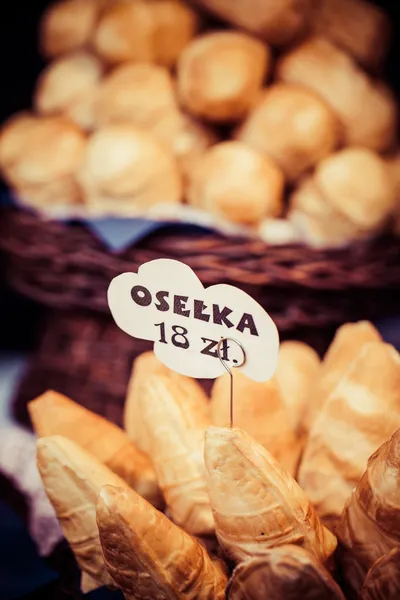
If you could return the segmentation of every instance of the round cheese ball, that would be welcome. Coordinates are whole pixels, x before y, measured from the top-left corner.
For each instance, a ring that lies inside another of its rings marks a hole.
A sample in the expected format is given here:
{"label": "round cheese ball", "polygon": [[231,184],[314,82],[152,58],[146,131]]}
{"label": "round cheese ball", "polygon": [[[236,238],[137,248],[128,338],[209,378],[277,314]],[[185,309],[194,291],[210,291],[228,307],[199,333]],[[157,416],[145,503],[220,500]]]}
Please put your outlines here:
{"label": "round cheese ball", "polygon": [[218,142],[219,139],[217,134],[213,129],[185,114],[178,110],[167,112],[163,118],[155,122],[151,130],[160,141],[169,148],[176,158],[185,181],[194,167],[207,149]]}
{"label": "round cheese ball", "polygon": [[17,115],[8,122],[3,129],[0,136],[0,164],[8,179],[12,184],[18,186],[39,185],[74,173],[82,159],[86,144],[85,135],[70,121],[62,117],[38,117],[28,114]]}
{"label": "round cheese ball", "polygon": [[397,121],[397,109],[393,96],[384,85],[369,78],[347,54],[325,39],[315,37],[309,39],[280,58],[277,67],[278,78],[284,82],[301,85],[315,92],[331,107],[343,125],[344,139],[346,145],[362,146],[378,152],[389,149],[394,145]]}
{"label": "round cheese ball", "polygon": [[45,12],[41,21],[40,36],[40,44],[42,52],[45,56],[51,58],[83,48],[87,45],[94,31],[100,12],[102,5],[100,0],[61,0],[50,5]]}
{"label": "round cheese ball", "polygon": [[361,229],[369,231],[377,229],[387,220],[393,209],[396,201],[395,187],[391,178],[387,165],[383,159],[376,154],[364,148],[347,148],[328,157],[319,163],[314,176],[316,185],[331,206],[343,214]]}
{"label": "round cheese ball", "polygon": [[363,0],[320,0],[314,2],[311,17],[311,29],[315,34],[328,39],[350,54],[363,66],[374,69],[381,66],[387,54],[390,38],[390,26],[389,19],[383,9],[371,2]]}
{"label": "round cheese ball", "polygon": [[246,116],[258,97],[263,82],[269,71],[271,61],[269,49],[261,41],[239,32],[228,31],[210,33],[197,37],[185,48],[178,61],[178,77],[177,86],[179,98],[183,106],[194,115],[216,123],[234,122]]}
{"label": "round cheese ball", "polygon": [[176,162],[172,154],[159,143],[154,136],[149,133],[131,125],[110,125],[95,132],[89,140],[82,167],[79,173],[79,180],[85,193],[85,201],[89,204],[117,211],[147,208],[159,203],[178,203],[182,196],[182,181]]}
{"label": "round cheese ball", "polygon": [[70,204],[79,202],[81,198],[80,189],[75,178],[76,171],[80,165],[86,145],[86,137],[72,122],[61,117],[48,117],[40,118],[28,113],[22,113],[16,115],[7,122],[0,133],[0,168],[4,177],[22,201],[36,206]]}
{"label": "round cheese ball", "polygon": [[195,167],[190,174],[187,194],[189,202],[193,205],[207,210],[214,214],[221,216],[232,222],[247,225],[252,225],[269,216],[279,216],[283,207],[283,199],[284,179],[282,171],[271,159],[237,141],[220,142],[211,147],[198,160]]}
{"label": "round cheese ball", "polygon": [[49,65],[43,72],[39,78],[36,89],[34,99],[35,108],[40,113],[45,115],[52,114],[63,114],[69,117],[78,125],[86,130],[90,130],[94,125],[94,106],[97,92],[102,76],[102,65],[97,58],[85,52],[79,52],[72,55],[58,59]]}
{"label": "round cheese ball", "polygon": [[121,1],[113,3],[104,11],[93,37],[93,45],[98,55],[106,62],[112,64],[129,61],[154,61],[154,32],[153,19],[148,3],[143,0],[137,0],[133,2],[125,2]]}
{"label": "round cheese ball", "polygon": [[237,134],[237,138],[255,149],[265,153],[272,158],[283,170],[289,181],[295,181],[303,173],[312,167],[320,160],[332,152],[338,143],[340,130],[338,121],[333,112],[317,95],[299,86],[288,84],[276,84],[265,90],[258,104],[249,115]]}
{"label": "round cheese ball", "polygon": [[333,154],[319,163],[313,176],[306,178],[292,194],[289,200],[289,208],[288,217],[302,239],[315,246],[342,246],[352,241],[372,236],[385,225],[395,210],[396,200],[395,185],[385,161],[376,154],[364,148],[351,147]]}
{"label": "round cheese ball", "polygon": [[178,0],[152,0],[149,6],[150,11],[152,15],[154,27],[154,58],[155,62],[170,68],[174,67],[178,58],[183,50],[195,36],[200,25],[198,16],[194,10],[187,4]]}
{"label": "round cheese ball", "polygon": [[314,3],[313,0],[196,0],[196,2],[222,19],[241,29],[246,30],[274,46],[285,46],[292,43],[299,37],[303,35]]}
{"label": "round cheese ball", "polygon": [[148,63],[135,63],[129,62],[115,68],[104,80],[99,89],[96,104],[96,121],[99,126],[110,124],[126,122],[139,126],[149,127],[162,118],[166,112],[177,108],[171,75],[166,68]]}
{"label": "round cheese ball", "polygon": [[199,27],[199,18],[195,11],[185,3],[179,0],[138,0],[132,1],[116,0],[111,2],[102,15],[94,36],[94,45],[98,54],[108,63],[113,64],[134,60],[155,62],[169,68],[174,67],[177,59],[184,48],[196,34]]}
{"label": "round cheese ball", "polygon": [[290,195],[289,204],[288,219],[295,231],[298,239],[314,247],[340,247],[348,245],[352,241],[365,237],[365,233],[354,223],[347,218],[344,214],[332,207],[323,195],[312,177],[306,177]]}
{"label": "round cheese ball", "polygon": [[157,139],[175,155],[183,173],[188,172],[196,159],[208,147],[217,141],[215,133],[207,127],[181,112],[176,102],[171,75],[165,67],[147,63],[127,63],[116,68],[104,81],[100,87],[97,98],[96,109],[96,123],[101,126],[119,123],[130,123],[153,133]]}

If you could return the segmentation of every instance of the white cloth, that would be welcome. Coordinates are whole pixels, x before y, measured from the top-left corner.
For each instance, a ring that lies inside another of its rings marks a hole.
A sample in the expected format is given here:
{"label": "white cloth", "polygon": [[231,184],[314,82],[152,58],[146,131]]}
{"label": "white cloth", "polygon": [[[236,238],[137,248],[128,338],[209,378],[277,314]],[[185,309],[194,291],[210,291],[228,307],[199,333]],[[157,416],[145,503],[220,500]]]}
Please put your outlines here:
{"label": "white cloth", "polygon": [[39,554],[43,556],[49,555],[57,544],[63,537],[55,512],[46,495],[36,464],[36,443],[35,436],[18,425],[8,423],[0,427],[0,470],[26,498],[29,506],[29,519],[28,526],[29,532],[38,549]]}
{"label": "white cloth", "polygon": [[17,490],[25,496],[29,509],[29,516],[28,529],[40,555],[45,556],[49,555],[63,536],[54,510],[46,495],[36,464],[36,443],[35,436],[13,421],[10,409],[12,397],[25,367],[26,361],[24,357],[18,356],[0,355],[0,471],[10,480]]}

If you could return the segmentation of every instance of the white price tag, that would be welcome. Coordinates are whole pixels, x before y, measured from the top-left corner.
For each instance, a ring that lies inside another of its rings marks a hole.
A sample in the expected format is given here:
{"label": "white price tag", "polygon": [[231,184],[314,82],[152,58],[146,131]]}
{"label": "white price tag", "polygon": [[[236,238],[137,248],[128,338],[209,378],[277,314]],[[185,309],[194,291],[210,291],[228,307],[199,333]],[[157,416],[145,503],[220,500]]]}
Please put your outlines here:
{"label": "white price tag", "polygon": [[[247,359],[239,369],[250,378],[256,381],[264,381],[271,378],[277,366],[279,343],[278,331],[273,321],[263,308],[250,296],[236,287],[224,284],[215,285],[205,288],[190,267],[178,261],[167,259],[159,259],[143,264],[136,273],[123,273],[112,280],[108,290],[108,302],[113,317],[119,328],[133,337],[154,341],[154,351],[159,360],[176,372],[195,378],[215,378],[226,372],[217,355],[217,344],[223,338],[233,338],[242,344]],[[236,344],[227,341],[222,344],[221,357],[227,365],[233,367],[242,363],[242,352]]]}

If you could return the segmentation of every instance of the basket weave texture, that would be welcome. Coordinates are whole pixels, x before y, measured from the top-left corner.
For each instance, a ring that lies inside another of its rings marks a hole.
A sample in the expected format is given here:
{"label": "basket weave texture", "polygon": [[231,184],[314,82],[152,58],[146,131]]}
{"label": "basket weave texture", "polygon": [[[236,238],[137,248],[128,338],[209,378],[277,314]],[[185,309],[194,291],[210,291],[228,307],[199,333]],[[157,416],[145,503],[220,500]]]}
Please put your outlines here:
{"label": "basket weave texture", "polygon": [[21,424],[31,425],[26,406],[29,401],[49,389],[53,389],[68,396],[77,402],[120,426],[123,426],[123,408],[133,361],[139,354],[152,348],[152,343],[134,339],[122,332],[108,316],[96,313],[84,313],[78,314],[60,311],[50,311],[44,318],[42,325],[42,337],[29,365],[27,372],[21,383],[14,406],[14,415]]}
{"label": "basket weave texture", "polygon": [[299,245],[270,246],[259,240],[236,238],[227,238],[215,233],[190,233],[172,234],[166,229],[153,234],[121,253],[112,253],[82,224],[67,224],[43,219],[29,212],[13,208],[6,208],[1,211],[0,226],[0,248],[6,253],[9,280],[18,291],[46,305],[64,309],[87,309],[93,311],[108,312],[106,291],[111,279],[122,272],[136,271],[143,262],[163,257],[180,260],[191,266],[204,284],[228,283],[242,288],[267,309],[281,331],[287,331],[297,327],[317,327],[336,326],[347,320],[370,318],[392,314],[398,309],[400,297],[400,239],[388,236],[357,244],[338,250],[318,250]]}

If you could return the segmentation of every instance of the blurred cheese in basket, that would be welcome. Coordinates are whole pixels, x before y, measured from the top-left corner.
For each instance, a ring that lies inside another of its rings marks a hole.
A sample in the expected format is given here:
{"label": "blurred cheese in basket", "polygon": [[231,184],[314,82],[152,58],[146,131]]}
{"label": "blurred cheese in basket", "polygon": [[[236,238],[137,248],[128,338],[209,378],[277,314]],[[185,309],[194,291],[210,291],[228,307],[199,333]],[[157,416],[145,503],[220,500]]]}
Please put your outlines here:
{"label": "blurred cheese in basket", "polygon": [[[20,121],[10,157],[10,128],[15,132],[15,117],[4,124],[0,142],[0,170],[18,199],[50,215],[142,217],[194,222],[227,232],[256,237],[271,245],[297,243],[323,248],[342,247],[382,233],[388,228],[400,235],[400,201],[394,199],[398,111],[392,92],[379,77],[390,41],[389,19],[380,8],[361,0],[108,0],[58,0],[45,9],[40,28],[40,50],[50,62],[39,77],[33,99],[34,115]],[[36,171],[40,162],[41,178],[26,177],[26,171]],[[48,118],[63,119],[64,126],[49,126]],[[384,173],[383,160],[394,180]],[[54,170],[55,162],[64,168]]]}
{"label": "blurred cheese in basket", "polygon": [[283,210],[284,177],[279,167],[268,157],[238,141],[227,141],[215,145],[206,151],[199,159],[190,173],[187,194],[189,202],[194,206],[204,208],[210,212],[224,217],[231,222],[251,225],[255,224],[264,218],[280,216]]}
{"label": "blurred cheese in basket", "polygon": [[319,163],[313,175],[305,178],[290,197],[288,218],[299,232],[312,246],[339,246],[353,239],[360,239],[367,237],[380,230],[388,221],[396,206],[396,196],[394,186],[387,165],[383,159],[376,154],[366,149],[354,147],[342,150],[326,158]]}
{"label": "blurred cheese in basket", "polygon": [[174,155],[180,168],[185,184],[188,184],[188,179],[193,170],[208,148],[214,146],[219,140],[218,133],[208,126],[177,109],[164,114],[164,117],[154,123],[152,130],[154,134]]}
{"label": "blurred cheese in basket", "polygon": [[142,62],[128,62],[116,68],[107,76],[99,87],[96,105],[96,126],[103,126],[116,123],[131,123],[136,126],[151,127],[163,117],[165,113],[175,109],[176,103],[172,78],[167,69],[153,64]]}
{"label": "blurred cheese in basket", "polygon": [[253,33],[272,45],[283,46],[292,42],[305,31],[313,0],[196,0],[196,3],[233,25]]}
{"label": "blurred cheese in basket", "polygon": [[95,119],[97,126],[101,126],[116,123],[129,123],[152,132],[176,157],[183,174],[187,174],[199,156],[211,145],[217,141],[217,136],[214,131],[185,114],[180,109],[177,102],[174,87],[174,81],[166,68],[154,64],[129,62],[118,67],[107,76],[99,87],[95,107]]}
{"label": "blurred cheese in basket", "polygon": [[96,95],[103,73],[102,63],[95,57],[89,53],[80,52],[60,58],[49,65],[42,73],[38,81],[34,98],[34,104],[38,112],[43,115],[62,114],[70,118],[84,130],[92,130],[95,124],[94,110]]}
{"label": "blurred cheese in basket", "polygon": [[362,0],[319,0],[314,2],[311,17],[311,28],[316,34],[329,39],[351,55],[362,65],[368,68],[380,68],[387,53],[389,38],[389,20],[381,8],[371,2]]}
{"label": "blurred cheese in basket", "polygon": [[344,140],[346,145],[360,145],[376,151],[384,151],[393,148],[396,133],[397,109],[394,98],[387,88],[380,81],[375,82],[366,75],[347,54],[323,38],[316,37],[309,39],[280,58],[277,65],[277,74],[279,79],[287,83],[302,85],[320,95],[334,111],[341,121],[344,129]]}
{"label": "blurred cheese in basket", "polygon": [[112,125],[97,130],[89,140],[78,178],[88,204],[104,206],[115,210],[115,205],[121,204],[120,209],[122,213],[125,208],[151,206],[158,203],[179,203],[182,195],[182,180],[175,159],[157,140],[154,136],[131,125]]}
{"label": "blurred cheese in basket", "polygon": [[93,38],[94,49],[104,61],[110,64],[114,64],[132,60],[156,62],[170,67],[174,65],[180,53],[197,31],[199,23],[197,15],[186,3],[175,0],[154,0],[150,2],[143,0],[137,0],[129,2],[122,0],[109,3],[101,18]]}
{"label": "blurred cheese in basket", "polygon": [[200,26],[200,20],[198,15],[188,3],[178,0],[147,0],[149,5],[149,9],[152,15],[154,26],[154,58],[155,62],[170,68],[175,66],[177,60],[183,50],[195,36]]}
{"label": "blurred cheese in basket", "polygon": [[45,12],[42,19],[40,31],[40,47],[43,54],[49,58],[54,57],[87,47],[94,31],[99,17],[102,6],[107,0],[59,0],[50,5]]}
{"label": "blurred cheese in basket", "polygon": [[20,196],[28,198],[31,203],[41,206],[54,202],[54,191],[58,192],[58,198],[60,202],[72,203],[80,201],[80,192],[75,177],[76,171],[81,163],[86,146],[86,139],[83,133],[70,121],[62,117],[52,117],[40,118],[28,113],[19,113],[5,124],[0,135],[0,167],[5,178],[17,191]]}
{"label": "blurred cheese in basket", "polygon": [[287,84],[275,84],[263,91],[259,101],[247,118],[237,133],[237,138],[246,144],[270,156],[282,169],[288,181],[293,182],[334,150],[338,144],[340,137],[340,126],[335,115],[329,107],[315,94],[300,86]]}
{"label": "blurred cheese in basket", "polygon": [[183,51],[178,62],[177,90],[179,98],[184,107],[193,114],[212,122],[233,122],[245,116],[257,99],[263,82],[271,67],[270,49],[259,41],[241,32],[222,31],[205,34],[192,41]]}

